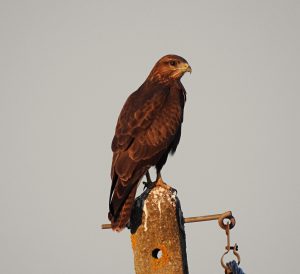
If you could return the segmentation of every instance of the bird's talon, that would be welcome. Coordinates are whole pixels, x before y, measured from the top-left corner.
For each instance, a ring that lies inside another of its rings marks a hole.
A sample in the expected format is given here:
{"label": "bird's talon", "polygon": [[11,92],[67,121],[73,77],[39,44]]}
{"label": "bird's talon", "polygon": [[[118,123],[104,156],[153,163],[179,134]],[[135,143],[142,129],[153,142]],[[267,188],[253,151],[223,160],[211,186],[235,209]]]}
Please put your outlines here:
{"label": "bird's talon", "polygon": [[152,183],[148,183],[147,188],[148,189],[152,189],[156,186],[156,182],[150,182]]}
{"label": "bird's talon", "polygon": [[149,182],[143,182],[144,185],[143,190],[143,191],[147,189],[151,189],[155,187],[156,183],[157,182],[151,182],[153,181]]}

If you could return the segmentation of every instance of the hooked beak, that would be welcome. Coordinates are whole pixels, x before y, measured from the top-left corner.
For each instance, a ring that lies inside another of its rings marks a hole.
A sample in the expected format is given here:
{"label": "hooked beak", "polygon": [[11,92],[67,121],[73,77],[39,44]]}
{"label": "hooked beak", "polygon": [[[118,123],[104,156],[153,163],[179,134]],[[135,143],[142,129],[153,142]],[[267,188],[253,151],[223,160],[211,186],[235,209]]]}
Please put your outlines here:
{"label": "hooked beak", "polygon": [[191,74],[192,73],[192,69],[190,65],[188,65],[187,69],[185,70]]}
{"label": "hooked beak", "polygon": [[183,67],[182,68],[183,71],[185,72],[189,72],[191,75],[192,70],[191,66],[187,63],[184,63]]}

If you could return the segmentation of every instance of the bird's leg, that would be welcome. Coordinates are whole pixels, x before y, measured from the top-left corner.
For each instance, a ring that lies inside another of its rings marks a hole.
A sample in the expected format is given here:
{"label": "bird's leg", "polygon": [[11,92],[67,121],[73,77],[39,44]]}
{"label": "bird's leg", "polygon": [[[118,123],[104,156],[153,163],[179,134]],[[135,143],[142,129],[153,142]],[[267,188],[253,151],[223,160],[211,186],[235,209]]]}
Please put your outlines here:
{"label": "bird's leg", "polygon": [[161,173],[160,171],[157,171],[156,184],[156,186],[161,186],[161,187],[169,189],[169,186],[164,182],[162,178]]}
{"label": "bird's leg", "polygon": [[172,192],[176,192],[177,194],[177,190],[174,188],[173,188],[164,182],[161,175],[160,170],[159,172],[158,170],[157,175],[155,186],[159,186],[171,191]]}
{"label": "bird's leg", "polygon": [[144,184],[144,188],[151,189],[155,187],[155,186],[159,186],[166,189],[171,191],[172,192],[176,192],[177,194],[177,190],[173,188],[164,182],[161,175],[160,171],[158,172],[157,173],[157,177],[155,181],[152,181],[150,175],[149,171],[147,170],[145,174],[147,179],[147,182],[143,182]]}
{"label": "bird's leg", "polygon": [[157,175],[156,180],[157,183],[160,181],[165,184],[162,179],[161,172],[159,171],[157,171]]}
{"label": "bird's leg", "polygon": [[145,174],[146,176],[147,182],[143,182],[144,186],[144,191],[145,189],[146,188],[153,188],[153,187],[155,183],[156,182],[152,182],[151,177],[148,169]]}
{"label": "bird's leg", "polygon": [[146,173],[147,183],[152,183],[151,177],[148,169]]}

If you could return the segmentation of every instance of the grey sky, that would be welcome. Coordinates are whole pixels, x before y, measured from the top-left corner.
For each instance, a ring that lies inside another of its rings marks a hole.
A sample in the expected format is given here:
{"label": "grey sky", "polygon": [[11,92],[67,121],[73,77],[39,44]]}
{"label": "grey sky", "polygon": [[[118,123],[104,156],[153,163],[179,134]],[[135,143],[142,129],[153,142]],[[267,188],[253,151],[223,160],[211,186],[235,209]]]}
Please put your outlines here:
{"label": "grey sky", "polygon": [[[299,170],[300,140],[299,81],[300,61],[299,53],[300,1],[80,1],[0,1],[0,129],[1,133],[0,152],[0,272],[6,274],[133,273],[133,261],[128,230],[120,234],[100,230],[99,225],[107,221],[108,196],[110,187],[111,141],[117,117],[126,97],[142,84],[155,62],[163,55],[173,53],[183,56],[192,66],[193,74],[184,76],[182,81],[188,92],[182,138],[176,154],[170,158],[163,171],[164,180],[177,188],[185,217],[217,213],[232,210],[238,222],[232,233],[232,241],[239,243],[243,269],[248,273],[289,273],[298,270],[299,245]],[[219,260],[224,251],[226,239],[216,222],[186,225],[187,249],[190,273],[223,273]]]}

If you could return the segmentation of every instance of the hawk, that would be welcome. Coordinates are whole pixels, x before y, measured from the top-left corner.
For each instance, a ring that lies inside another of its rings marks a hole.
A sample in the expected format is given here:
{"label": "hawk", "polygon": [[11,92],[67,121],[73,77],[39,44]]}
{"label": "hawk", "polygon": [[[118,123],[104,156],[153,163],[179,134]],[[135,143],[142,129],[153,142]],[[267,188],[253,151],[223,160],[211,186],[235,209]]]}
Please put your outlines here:
{"label": "hawk", "polygon": [[161,170],[167,160],[169,153],[174,154],[181,137],[181,127],[183,120],[183,115],[186,98],[186,92],[180,80],[184,73],[192,71],[190,66],[184,58],[176,55],[166,55],[159,60],[154,66],[144,83],[134,92],[127,99],[119,115],[111,147],[113,152],[113,156],[111,170],[111,187],[109,201],[109,210],[108,217],[111,222],[112,229],[116,231],[121,231],[127,224],[130,218],[131,210],[133,206],[138,185],[145,174],[149,183],[151,181],[148,169],[155,165],[157,173],[157,178],[154,184],[161,178]]}

